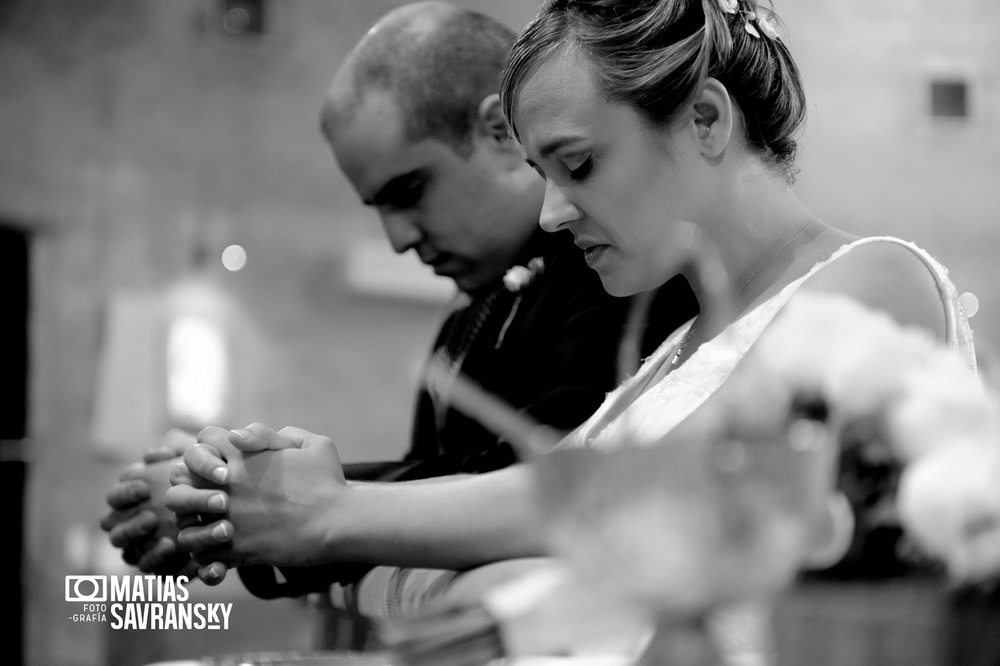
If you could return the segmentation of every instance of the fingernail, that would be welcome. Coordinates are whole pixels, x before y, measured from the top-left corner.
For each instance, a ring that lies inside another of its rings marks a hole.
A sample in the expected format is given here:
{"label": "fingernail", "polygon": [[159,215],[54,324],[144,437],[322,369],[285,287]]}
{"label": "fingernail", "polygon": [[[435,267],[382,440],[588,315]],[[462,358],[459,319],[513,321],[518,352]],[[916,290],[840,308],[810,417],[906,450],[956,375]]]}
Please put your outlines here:
{"label": "fingernail", "polygon": [[250,438],[251,434],[249,430],[245,429],[237,429],[235,430],[231,430],[231,433],[235,435],[242,440],[246,440]]}
{"label": "fingernail", "polygon": [[225,524],[220,524],[213,528],[211,532],[212,536],[220,540],[227,538],[229,534],[229,530]]}
{"label": "fingernail", "polygon": [[213,470],[212,475],[215,480],[220,483],[225,483],[228,478],[228,468],[224,466],[220,466]]}
{"label": "fingernail", "polygon": [[209,498],[208,502],[208,506],[214,510],[221,511],[225,509],[226,505],[226,499],[224,495],[220,494],[216,494]]}

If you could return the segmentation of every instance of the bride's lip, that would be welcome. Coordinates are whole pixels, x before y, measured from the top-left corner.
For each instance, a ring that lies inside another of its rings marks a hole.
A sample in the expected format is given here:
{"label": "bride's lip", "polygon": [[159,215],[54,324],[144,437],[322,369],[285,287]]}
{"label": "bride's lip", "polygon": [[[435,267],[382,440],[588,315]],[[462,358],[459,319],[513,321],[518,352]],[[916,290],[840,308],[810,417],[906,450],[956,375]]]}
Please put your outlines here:
{"label": "bride's lip", "polygon": [[596,244],[584,248],[584,257],[587,264],[593,269],[600,261],[610,246],[605,244]]}
{"label": "bride's lip", "polygon": [[594,268],[604,255],[606,250],[610,247],[610,245],[596,238],[586,237],[576,237],[574,240],[575,245],[583,251],[585,260],[589,267]]}
{"label": "bride's lip", "polygon": [[574,239],[575,245],[582,250],[586,252],[586,251],[598,246],[606,246],[607,244],[595,238],[578,237]]}

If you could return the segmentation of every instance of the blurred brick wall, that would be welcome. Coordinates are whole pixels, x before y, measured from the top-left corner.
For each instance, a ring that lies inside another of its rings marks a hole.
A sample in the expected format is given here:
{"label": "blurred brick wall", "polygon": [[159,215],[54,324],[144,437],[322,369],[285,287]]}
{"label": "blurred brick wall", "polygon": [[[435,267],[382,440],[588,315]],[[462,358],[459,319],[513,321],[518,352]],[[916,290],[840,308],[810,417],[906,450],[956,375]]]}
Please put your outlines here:
{"label": "blurred brick wall", "polygon": [[[802,139],[800,194],[816,214],[834,224],[862,234],[890,233],[917,242],[947,265],[960,291],[972,291],[980,300],[980,311],[972,320],[979,345],[986,354],[996,354],[1000,344],[1000,283],[995,265],[1000,245],[1000,38],[1000,4],[989,0],[956,0],[946,3],[899,0],[836,0],[818,3],[801,0],[777,0],[774,4],[790,30],[790,47],[800,66],[809,102],[809,120]],[[930,118],[930,81],[935,78],[948,79],[963,78],[969,85],[969,119]]]}

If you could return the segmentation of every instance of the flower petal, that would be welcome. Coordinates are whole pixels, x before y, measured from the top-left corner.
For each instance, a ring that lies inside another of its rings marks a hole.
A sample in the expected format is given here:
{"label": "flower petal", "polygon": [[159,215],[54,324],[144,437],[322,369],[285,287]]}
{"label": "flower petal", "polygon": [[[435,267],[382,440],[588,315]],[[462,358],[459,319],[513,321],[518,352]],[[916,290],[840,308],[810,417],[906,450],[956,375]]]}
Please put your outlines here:
{"label": "flower petal", "polygon": [[773,40],[779,38],[778,34],[774,26],[765,16],[762,15],[757,18],[757,25],[764,34],[769,38]]}
{"label": "flower petal", "polygon": [[728,14],[735,14],[737,11],[738,4],[737,0],[718,0],[721,9],[723,13]]}

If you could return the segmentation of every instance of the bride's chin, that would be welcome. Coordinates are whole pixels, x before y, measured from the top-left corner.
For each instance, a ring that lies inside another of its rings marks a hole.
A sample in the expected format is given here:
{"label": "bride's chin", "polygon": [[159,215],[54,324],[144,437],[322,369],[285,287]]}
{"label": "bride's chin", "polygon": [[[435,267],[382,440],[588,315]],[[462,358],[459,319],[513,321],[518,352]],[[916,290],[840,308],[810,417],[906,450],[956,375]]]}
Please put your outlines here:
{"label": "bride's chin", "polygon": [[608,294],[618,297],[626,297],[634,295],[642,290],[636,288],[627,282],[620,279],[620,276],[603,272],[599,272],[603,287]]}

